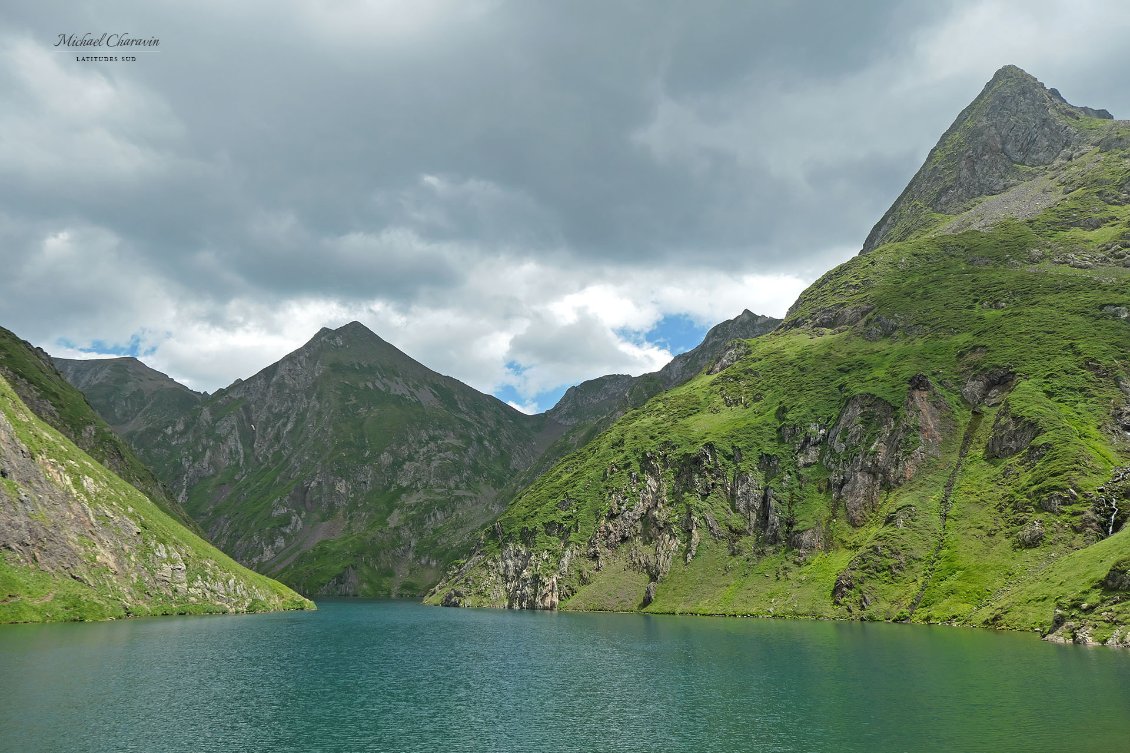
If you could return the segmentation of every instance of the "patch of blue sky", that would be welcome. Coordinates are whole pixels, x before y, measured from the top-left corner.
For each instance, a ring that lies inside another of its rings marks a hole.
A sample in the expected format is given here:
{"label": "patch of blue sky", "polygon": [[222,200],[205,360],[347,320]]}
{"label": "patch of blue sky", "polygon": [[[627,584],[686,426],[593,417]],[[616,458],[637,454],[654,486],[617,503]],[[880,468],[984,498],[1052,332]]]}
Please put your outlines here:
{"label": "patch of blue sky", "polygon": [[522,412],[534,414],[544,412],[556,404],[567,389],[569,385],[565,385],[539,393],[531,398],[521,395],[512,385],[506,385],[494,391],[494,396]]}
{"label": "patch of blue sky", "polygon": [[664,315],[642,338],[652,344],[664,347],[673,355],[677,355],[692,349],[702,342],[709,327],[698,323],[685,314]]}
{"label": "patch of blue sky", "polygon": [[56,342],[63,347],[80,352],[108,356],[125,356],[140,357],[152,355],[158,348],[154,345],[142,348],[141,333],[134,333],[127,343],[114,343],[102,340],[91,340],[88,345],[80,345],[67,338],[58,338]]}

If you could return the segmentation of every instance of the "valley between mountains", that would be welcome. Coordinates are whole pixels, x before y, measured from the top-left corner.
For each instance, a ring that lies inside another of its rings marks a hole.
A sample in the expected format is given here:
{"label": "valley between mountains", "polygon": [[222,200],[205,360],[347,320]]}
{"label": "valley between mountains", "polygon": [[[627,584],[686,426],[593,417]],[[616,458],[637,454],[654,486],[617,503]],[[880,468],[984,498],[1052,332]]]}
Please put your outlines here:
{"label": "valley between mountains", "polygon": [[957,118],[855,257],[816,280],[780,320],[743,311],[654,375],[609,375],[575,386],[548,412],[531,417],[415,361],[358,323],[324,330],[280,361],[211,395],[196,393],[134,359],[54,360],[4,331],[0,354],[0,516],[1,620],[68,619],[184,610],[217,611],[305,606],[299,595],[420,595],[433,604],[531,609],[613,610],[933,622],[1041,631],[1052,640],[1130,646],[1130,196],[1130,125],[1101,110],[1075,106],[1022,70],[1007,65]]}

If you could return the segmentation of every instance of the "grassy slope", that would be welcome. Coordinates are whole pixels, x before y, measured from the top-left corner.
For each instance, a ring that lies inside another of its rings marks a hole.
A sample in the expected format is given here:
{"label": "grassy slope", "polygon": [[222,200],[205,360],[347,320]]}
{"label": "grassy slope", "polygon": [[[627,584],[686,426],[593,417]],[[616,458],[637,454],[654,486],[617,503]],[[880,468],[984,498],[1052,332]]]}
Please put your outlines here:
{"label": "grassy slope", "polygon": [[[1111,427],[1110,408],[1126,400],[1115,380],[1130,375],[1130,322],[1104,312],[1103,306],[1130,306],[1130,212],[1122,192],[1130,179],[1126,150],[1093,151],[1059,176],[1071,191],[1064,201],[1027,222],[1005,221],[986,232],[939,235],[886,245],[833,269],[806,292],[789,316],[794,324],[832,307],[874,306],[872,315],[851,328],[788,328],[749,342],[750,354],[721,374],[701,377],[628,414],[595,442],[568,457],[518,498],[501,518],[504,541],[551,552],[585,551],[598,522],[607,515],[611,493],[628,488],[645,452],[661,452],[676,465],[710,442],[717,447],[727,474],[753,468],[762,454],[781,460],[776,480],[797,530],[821,526],[833,544],[807,556],[742,535],[742,523],[722,494],[688,495],[670,504],[672,521],[691,511],[710,511],[728,531],[720,541],[708,535],[689,562],[678,556],[647,611],[906,618],[919,591],[923,597],[912,619],[1021,627],[1049,624],[1052,603],[1079,603],[1068,595],[1087,594],[1095,602],[1095,575],[1130,553],[1130,539],[1124,531],[1096,546],[1082,523],[1090,506],[1085,496],[1130,460],[1128,441]],[[849,396],[867,393],[900,407],[913,375],[924,373],[947,402],[951,429],[939,457],[905,485],[888,491],[866,525],[852,529],[833,504],[822,465],[798,469],[793,445],[782,440],[782,426],[831,425]],[[984,451],[998,406],[976,419],[959,394],[967,377],[998,367],[1012,369],[1020,379],[1007,400],[1013,414],[1037,423],[1043,456],[987,460]],[[598,572],[580,557],[564,578],[565,608],[638,608],[647,579],[630,568],[628,552]],[[834,604],[831,595],[838,576],[854,562],[868,574],[864,589],[870,603]],[[953,483],[952,508],[939,546],[941,493],[955,466],[962,434],[973,420],[970,449]],[[485,603],[481,568],[443,584],[467,589],[470,603]],[[1016,534],[1037,518],[1048,532],[1043,544],[1030,550],[1016,546]],[[1107,592],[1113,622],[1129,623],[1126,604]],[[478,552],[488,558],[501,550],[498,538],[486,534]],[[902,526],[885,523],[890,515],[910,504],[914,512]],[[878,314],[897,325],[892,334],[874,334]],[[1039,504],[1056,496],[1066,500],[1055,514]]]}
{"label": "grassy slope", "polygon": [[[73,479],[83,475],[92,481],[86,486],[69,481],[69,492],[79,495],[99,519],[131,518],[141,531],[140,553],[151,553],[158,544],[191,553],[186,560],[188,583],[200,578],[232,577],[263,597],[253,599],[246,611],[312,608],[312,604],[281,584],[246,569],[195,535],[134,488],[102,466],[69,440],[30,412],[5,379],[0,378],[0,409],[37,462],[67,468]],[[186,593],[172,595],[149,592],[142,583],[126,581],[100,564],[91,550],[86,576],[92,584],[66,573],[24,565],[11,553],[0,553],[0,622],[28,622],[107,619],[142,615],[218,613],[231,611],[223,605],[200,600]],[[22,491],[18,484],[3,477],[0,502],[11,506]],[[99,489],[94,495],[87,488]]]}
{"label": "grassy slope", "polygon": [[154,475],[129,447],[94,410],[83,394],[64,379],[44,355],[6,329],[0,327],[0,376],[5,377],[28,406],[41,418],[81,447],[86,452],[155,501],[166,512],[191,529],[198,531],[196,524],[168,494]]}

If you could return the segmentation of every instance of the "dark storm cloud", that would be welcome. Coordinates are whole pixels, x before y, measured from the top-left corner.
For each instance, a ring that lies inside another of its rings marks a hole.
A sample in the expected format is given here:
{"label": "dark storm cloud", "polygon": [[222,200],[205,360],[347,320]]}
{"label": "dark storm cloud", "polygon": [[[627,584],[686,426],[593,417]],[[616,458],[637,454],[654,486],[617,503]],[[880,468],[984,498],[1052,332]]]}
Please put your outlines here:
{"label": "dark storm cloud", "polygon": [[[379,30],[319,35],[302,12],[216,9],[199,15],[132,6],[127,10],[57,8],[22,17],[25,33],[46,42],[56,25],[100,28],[112,19],[128,18],[130,27],[148,23],[165,37],[164,48],[127,73],[164,101],[181,130],[148,138],[175,166],[174,184],[130,186],[64,197],[76,211],[107,221],[115,230],[163,251],[178,274],[192,274],[181,260],[225,237],[253,210],[292,212],[314,236],[337,236],[413,223],[401,207],[371,198],[410,190],[424,173],[486,181],[525,197],[533,223],[500,223],[490,207],[449,215],[447,225],[421,229],[426,236],[520,243],[555,240],[578,257],[649,259],[693,251],[707,261],[721,262],[737,248],[760,247],[769,266],[792,234],[776,232],[781,217],[794,215],[808,204],[755,165],[737,165],[725,148],[702,153],[693,161],[660,161],[631,137],[653,121],[659,96],[705,108],[772,90],[771,81],[799,87],[807,78],[849,76],[941,12],[942,5],[919,17],[889,3],[697,4],[649,3],[514,3],[493,5],[479,14],[445,23],[443,12],[408,45],[382,38]],[[282,283],[271,266],[247,262],[240,274],[270,287]],[[827,242],[844,228],[806,224],[805,247]],[[247,243],[223,251],[230,258],[261,256],[263,248]],[[89,188],[89,181],[77,180],[75,193]],[[344,263],[342,273],[352,278],[357,270]],[[773,101],[747,103],[772,110]],[[764,129],[750,138],[772,138]],[[782,118],[780,129],[797,127]]]}

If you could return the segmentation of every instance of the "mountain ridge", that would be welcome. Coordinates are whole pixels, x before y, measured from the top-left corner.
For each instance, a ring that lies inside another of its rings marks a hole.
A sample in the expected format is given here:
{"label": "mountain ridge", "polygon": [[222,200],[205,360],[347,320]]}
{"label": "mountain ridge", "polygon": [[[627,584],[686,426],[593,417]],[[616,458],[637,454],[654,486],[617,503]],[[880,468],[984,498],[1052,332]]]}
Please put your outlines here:
{"label": "mountain ridge", "polygon": [[[202,399],[179,415],[129,416],[127,406],[113,404],[124,385],[99,383],[93,373],[84,383],[97,404],[129,429],[128,437],[213,539],[243,562],[314,593],[422,593],[440,577],[440,566],[470,544],[473,532],[500,512],[506,501],[531,480],[540,467],[589,440],[615,417],[718,355],[731,334],[755,336],[779,321],[746,312],[713,328],[700,346],[677,357],[668,370],[638,378],[611,376],[594,381],[624,381],[622,388],[569,415],[566,399],[545,413],[528,417],[497,399],[430,370],[358,322],[318,330],[307,342],[277,362]],[[460,454],[490,458],[470,472],[455,463]],[[442,468],[420,457],[444,445]],[[592,398],[590,383],[583,383],[568,394]],[[357,427],[355,417],[368,414],[378,424]],[[336,391],[349,391],[347,411]],[[438,446],[412,448],[427,437]],[[71,371],[97,368],[77,361]],[[308,424],[317,437],[301,436]]]}

